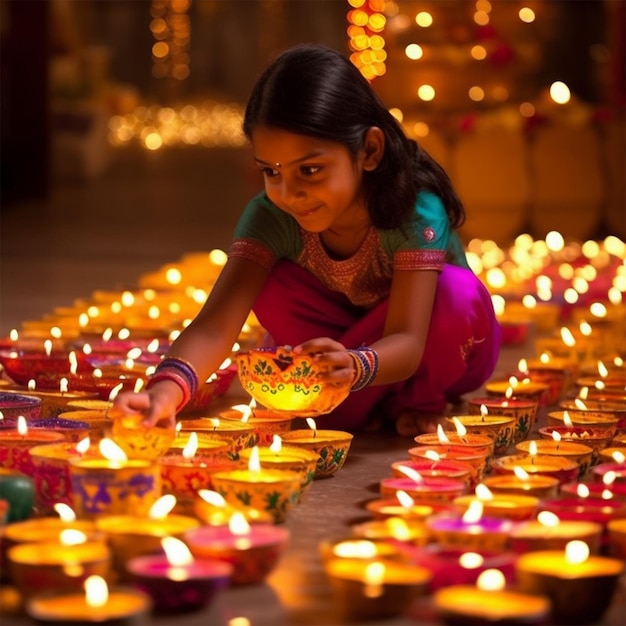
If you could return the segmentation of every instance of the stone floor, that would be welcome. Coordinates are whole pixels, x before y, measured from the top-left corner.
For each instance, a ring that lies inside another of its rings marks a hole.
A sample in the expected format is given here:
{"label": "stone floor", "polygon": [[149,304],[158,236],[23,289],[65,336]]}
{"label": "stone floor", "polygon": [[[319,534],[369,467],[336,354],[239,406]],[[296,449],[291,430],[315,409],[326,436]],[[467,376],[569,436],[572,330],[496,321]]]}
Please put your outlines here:
{"label": "stone floor", "polygon": [[[247,198],[256,190],[257,181],[249,174],[245,153],[237,150],[188,150],[152,153],[127,150],[115,153],[108,171],[94,181],[56,183],[48,203],[29,202],[2,208],[0,310],[0,337],[26,319],[37,319],[57,306],[67,305],[97,289],[119,289],[134,286],[139,276],[179,257],[185,253],[227,246],[234,223]],[[303,501],[292,510],[285,525],[291,533],[290,546],[277,567],[264,584],[226,589],[207,610],[180,616],[152,616],[140,624],[218,626],[328,626],[347,622],[340,617],[320,560],[319,545],[322,540],[348,535],[352,524],[368,516],[362,503],[377,496],[378,482],[390,474],[390,463],[406,458],[412,440],[391,435],[357,434],[343,469],[331,478],[315,481]],[[416,603],[413,613],[401,617],[368,622],[382,625],[437,624],[428,598]],[[521,346],[504,348],[494,378],[510,371],[520,357],[533,354],[531,341]],[[624,624],[625,598],[622,580],[613,607],[599,623],[615,626]],[[25,617],[4,613],[0,620],[3,626],[31,623]],[[238,394],[235,386],[227,400]]]}

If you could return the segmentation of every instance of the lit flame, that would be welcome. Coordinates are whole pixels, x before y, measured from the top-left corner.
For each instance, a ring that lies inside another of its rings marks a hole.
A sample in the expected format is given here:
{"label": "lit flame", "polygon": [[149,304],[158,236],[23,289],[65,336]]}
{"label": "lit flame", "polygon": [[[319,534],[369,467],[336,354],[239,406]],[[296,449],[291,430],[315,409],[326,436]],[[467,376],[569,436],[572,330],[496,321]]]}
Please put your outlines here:
{"label": "lit flame", "polygon": [[169,514],[176,504],[177,500],[175,496],[171,494],[165,494],[156,500],[152,505],[149,510],[148,516],[152,519],[164,519]]}
{"label": "lit flame", "polygon": [[463,568],[468,569],[476,569],[482,566],[484,562],[484,557],[480,554],[473,552],[467,552],[462,554],[459,558],[459,563]]}
{"label": "lit flame", "polygon": [[376,545],[371,541],[364,539],[351,540],[341,541],[333,547],[333,552],[336,556],[344,558],[372,558],[378,554]]}
{"label": "lit flame", "polygon": [[315,420],[312,418],[306,418],[306,422],[308,426],[313,432],[313,437],[316,437],[317,427]]}
{"label": "lit flame", "polygon": [[108,399],[109,402],[112,402],[117,396],[123,387],[123,383],[120,383],[114,387],[113,388],[109,394]]}
{"label": "lit flame", "polygon": [[76,450],[78,454],[84,454],[89,449],[90,445],[90,437],[86,437],[77,442],[76,446]]}
{"label": "lit flame", "polygon": [[59,385],[60,393],[64,394],[68,392],[68,380],[65,376],[60,379]]}
{"label": "lit flame", "polygon": [[589,389],[586,385],[580,389],[580,391],[578,395],[579,398],[584,401],[588,399]]}
{"label": "lit flame", "polygon": [[119,463],[124,463],[129,459],[121,447],[110,438],[102,438],[99,443],[99,450],[103,457],[112,462]]}
{"label": "lit flame", "polygon": [[222,508],[227,506],[226,501],[222,495],[215,491],[204,489],[202,489],[197,492],[200,497],[206,502],[211,505]]}
{"label": "lit flame", "polygon": [[17,430],[18,434],[24,437],[28,434],[28,428],[26,418],[22,415],[21,415],[17,417]]}
{"label": "lit flame", "polygon": [[584,498],[585,498],[589,497],[590,493],[589,487],[585,484],[583,483],[579,483],[576,488],[576,493],[579,497]]}
{"label": "lit flame", "polygon": [[385,520],[385,525],[389,530],[392,537],[400,541],[408,541],[411,535],[409,526],[403,518],[397,517],[391,517]]}
{"label": "lit flame", "polygon": [[537,442],[535,440],[531,440],[530,442],[529,440],[528,450],[528,454],[531,456],[536,456],[538,452]]}
{"label": "lit flame", "polygon": [[186,459],[193,459],[196,453],[198,446],[198,436],[196,432],[192,431],[189,435],[188,440],[184,447],[182,451],[182,456]]}
{"label": "lit flame", "polygon": [[537,521],[543,526],[549,528],[553,528],[559,525],[560,521],[559,517],[551,511],[540,511],[537,516]]}
{"label": "lit flame", "polygon": [[493,591],[498,591],[504,589],[506,582],[504,574],[499,569],[488,569],[480,573],[476,581],[477,587],[482,590]]}
{"label": "lit flame", "polygon": [[564,344],[568,347],[573,347],[576,345],[576,341],[570,329],[566,327],[562,327],[560,331],[561,338]]}
{"label": "lit flame", "polygon": [[406,491],[402,490],[397,490],[395,494],[397,499],[403,508],[410,509],[414,504],[414,500]]}
{"label": "lit flame", "polygon": [[568,412],[569,411],[564,411],[563,416],[563,420],[564,424],[568,429],[573,428],[574,425],[572,420]]}
{"label": "lit flame", "polygon": [[249,461],[248,466],[249,471],[254,472],[260,472],[261,468],[258,446],[253,446],[251,449]]}
{"label": "lit flame", "polygon": [[36,388],[36,383],[35,379],[29,379],[28,383],[27,384],[27,389],[30,391],[34,391]]}
{"label": "lit flame", "polygon": [[136,393],[140,392],[143,387],[145,383],[145,381],[141,378],[137,378],[134,385],[133,390]]}
{"label": "lit flame", "polygon": [[577,397],[578,398],[574,398],[574,403],[577,409],[582,410],[587,410],[587,406],[586,405],[581,399]]}
{"label": "lit flame", "polygon": [[480,413],[483,418],[488,415],[489,411],[487,406],[485,404],[481,404],[480,407]]}
{"label": "lit flame", "polygon": [[243,423],[247,423],[251,415],[256,404],[253,398],[249,404],[241,404],[235,405],[230,408],[241,413],[242,415],[241,420]]}
{"label": "lit flame", "polygon": [[508,401],[509,400],[513,397],[514,390],[512,386],[508,386],[505,392],[505,397]]}
{"label": "lit flame", "polygon": [[47,356],[51,356],[52,346],[52,341],[48,339],[47,338],[44,342],[44,350]]}
{"label": "lit flame", "polygon": [[272,438],[272,442],[269,447],[270,451],[276,454],[278,454],[282,448],[282,441],[281,437],[277,434],[274,434]]}
{"label": "lit flame", "polygon": [[[161,545],[166,555],[167,560],[170,565],[174,567],[183,567],[192,564],[194,561],[193,555],[186,544],[178,538],[170,536],[166,536],[161,539]],[[170,573],[168,570],[168,576]]]}
{"label": "lit flame", "polygon": [[611,457],[616,463],[621,464],[625,463],[626,461],[626,455],[620,451],[616,450],[611,453]]}
{"label": "lit flame", "polygon": [[609,471],[608,471],[603,475],[602,480],[603,484],[607,486],[611,486],[615,481],[617,477],[617,473],[615,471],[611,470]]}
{"label": "lit flame", "polygon": [[463,423],[460,421],[458,417],[452,417],[452,420],[455,426],[457,434],[461,437],[463,437],[467,434],[467,430]]}
{"label": "lit flame", "polygon": [[557,431],[552,431],[551,435],[554,442],[559,442],[563,439],[562,438],[561,434]]}
{"label": "lit flame", "polygon": [[236,512],[232,514],[229,520],[228,527],[229,525],[229,531],[234,535],[248,535],[250,532],[250,526],[242,512]]}
{"label": "lit flame", "polygon": [[528,364],[526,359],[524,358],[523,358],[519,360],[518,365],[518,371],[527,374],[529,370],[528,369]]}
{"label": "lit flame", "polygon": [[479,500],[483,501],[487,501],[492,500],[494,496],[490,489],[489,489],[485,484],[481,483],[475,486],[475,494]]}
{"label": "lit flame", "polygon": [[514,466],[513,468],[513,472],[518,479],[524,481],[528,481],[530,477],[527,471],[523,469],[524,468],[518,466]]}
{"label": "lit flame", "polygon": [[484,508],[483,504],[480,500],[476,499],[471,501],[467,509],[462,517],[463,522],[468,523],[474,523],[479,521],[482,517]]}
{"label": "lit flame", "polygon": [[70,366],[70,372],[74,375],[76,375],[78,367],[78,363],[75,351],[70,351],[69,355],[68,355]]}
{"label": "lit flame", "polygon": [[55,503],[53,507],[63,522],[71,522],[76,520],[76,515],[73,509],[64,503]]}
{"label": "lit flame", "polygon": [[585,562],[589,556],[590,552],[588,544],[583,541],[578,540],[574,540],[567,543],[565,547],[565,558],[568,563],[573,564],[579,564]]}
{"label": "lit flame", "polygon": [[435,461],[440,461],[441,457],[436,451],[432,450],[426,450],[423,454],[424,457],[430,460]]}
{"label": "lit flame", "polygon": [[437,435],[438,439],[441,444],[450,444],[450,440],[445,433],[445,432],[442,425],[438,423],[437,428]]}
{"label": "lit flame", "polygon": [[364,575],[365,577],[365,586],[363,592],[366,597],[372,598],[376,598],[381,596],[383,592],[383,586],[386,570],[385,565],[380,562],[373,562],[366,566]]}
{"label": "lit flame", "polygon": [[508,379],[509,385],[510,387],[514,389],[519,385],[519,381],[517,377],[516,376],[512,376]]}
{"label": "lit flame", "polygon": [[59,540],[62,544],[67,546],[74,545],[78,545],[87,542],[88,538],[85,533],[76,529],[62,529],[59,535]]}
{"label": "lit flame", "polygon": [[607,377],[609,373],[608,369],[604,364],[602,361],[598,361],[598,370],[599,374],[602,378],[606,378]]}
{"label": "lit flame", "polygon": [[415,483],[419,484],[424,482],[424,479],[418,471],[411,467],[403,465],[398,466],[398,471],[404,474]]}
{"label": "lit flame", "polygon": [[92,575],[85,579],[84,586],[87,604],[91,607],[101,607],[106,605],[108,601],[108,587],[105,579],[100,576]]}
{"label": "lit flame", "polygon": [[216,429],[220,426],[220,422],[219,418],[209,418],[209,420],[214,429]]}

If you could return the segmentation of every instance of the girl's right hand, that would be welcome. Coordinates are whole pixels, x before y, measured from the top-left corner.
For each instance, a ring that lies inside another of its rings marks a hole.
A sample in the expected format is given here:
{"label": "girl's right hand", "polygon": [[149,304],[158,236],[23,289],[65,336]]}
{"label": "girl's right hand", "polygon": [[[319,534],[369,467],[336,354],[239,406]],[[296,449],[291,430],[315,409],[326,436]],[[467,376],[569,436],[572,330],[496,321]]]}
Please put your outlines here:
{"label": "girl's right hand", "polygon": [[136,392],[125,392],[118,394],[109,413],[113,419],[118,416],[133,414],[144,414],[143,422],[145,426],[160,426],[175,429],[176,425],[176,409],[182,397],[182,392],[176,384],[169,381],[161,381],[146,391]]}

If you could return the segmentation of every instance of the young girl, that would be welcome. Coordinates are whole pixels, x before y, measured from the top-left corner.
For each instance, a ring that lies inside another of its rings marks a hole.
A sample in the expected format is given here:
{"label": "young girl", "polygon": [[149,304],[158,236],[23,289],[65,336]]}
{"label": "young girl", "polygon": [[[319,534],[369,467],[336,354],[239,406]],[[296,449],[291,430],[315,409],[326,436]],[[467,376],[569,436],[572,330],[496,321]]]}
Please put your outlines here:
{"label": "young girl", "polygon": [[114,412],[144,412],[147,425],[165,421],[174,426],[176,413],[186,403],[200,381],[205,381],[229,353],[251,308],[275,345],[291,345],[296,352],[313,353],[324,367],[326,381],[351,381],[352,393],[335,411],[315,419],[319,426],[353,431],[370,427],[372,421],[393,420],[398,434],[413,435],[433,429],[449,401],[481,386],[494,370],[500,348],[500,332],[487,290],[469,268],[456,229],[464,221],[464,209],[443,169],[408,136],[352,63],[341,54],[325,46],[305,44],[291,48],[279,55],[260,77],[247,104],[243,126],[265,183],[265,190],[250,201],[238,223],[226,263],[203,308],[176,340],[143,393],[122,393],[115,400]]}

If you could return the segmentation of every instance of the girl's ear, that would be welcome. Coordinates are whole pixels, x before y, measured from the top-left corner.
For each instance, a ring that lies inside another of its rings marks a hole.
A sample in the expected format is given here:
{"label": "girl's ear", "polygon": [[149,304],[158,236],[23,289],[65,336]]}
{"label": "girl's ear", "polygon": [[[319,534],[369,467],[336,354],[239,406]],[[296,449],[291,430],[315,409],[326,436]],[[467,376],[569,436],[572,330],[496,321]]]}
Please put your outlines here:
{"label": "girl's ear", "polygon": [[382,130],[378,127],[370,127],[366,134],[363,149],[363,169],[367,171],[372,171],[377,168],[384,154],[385,144],[385,136]]}

